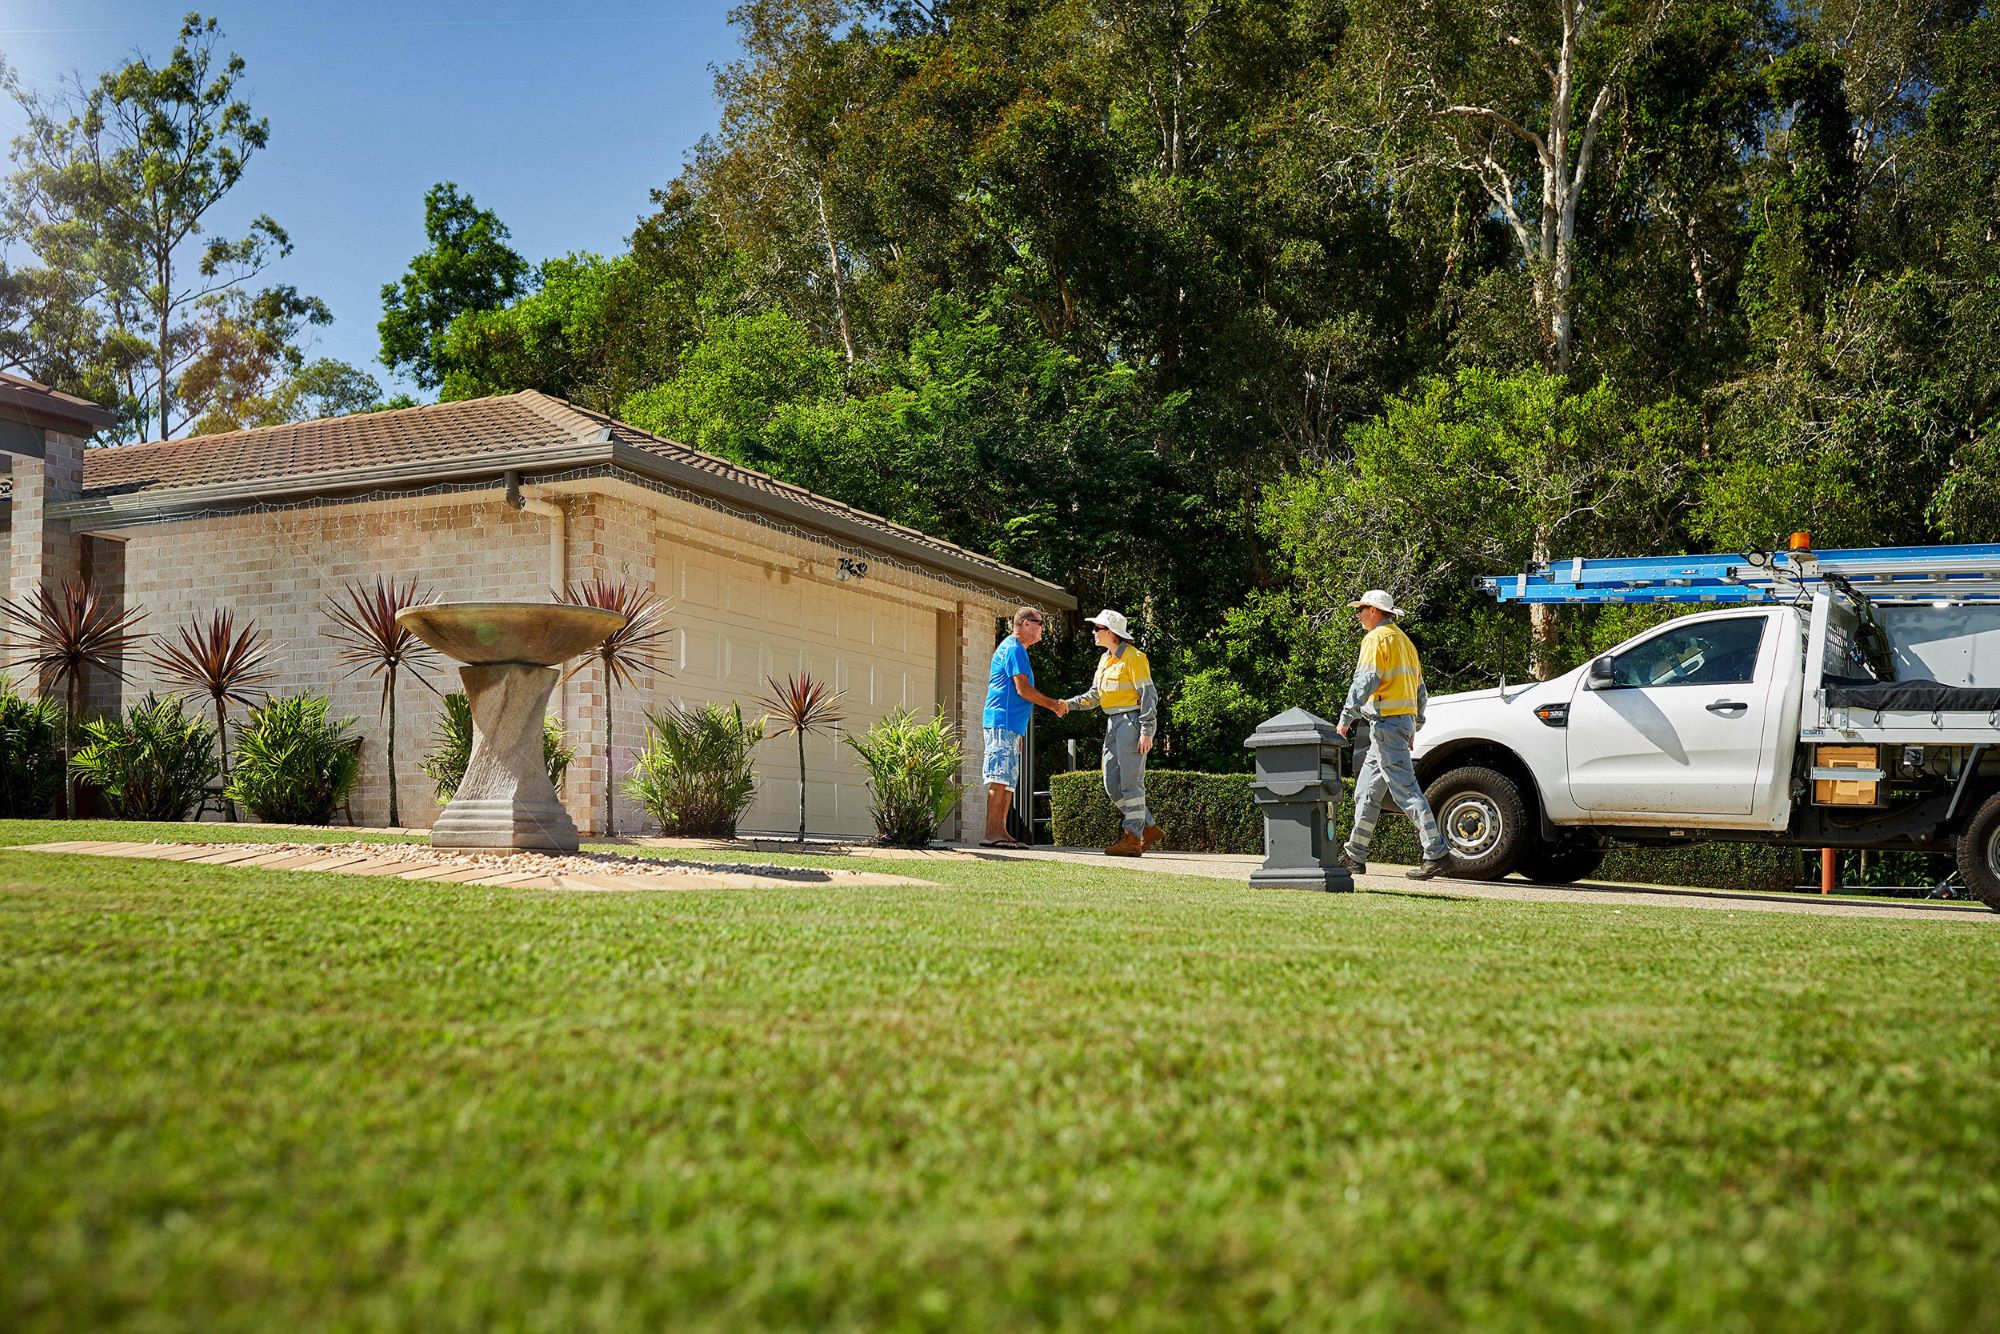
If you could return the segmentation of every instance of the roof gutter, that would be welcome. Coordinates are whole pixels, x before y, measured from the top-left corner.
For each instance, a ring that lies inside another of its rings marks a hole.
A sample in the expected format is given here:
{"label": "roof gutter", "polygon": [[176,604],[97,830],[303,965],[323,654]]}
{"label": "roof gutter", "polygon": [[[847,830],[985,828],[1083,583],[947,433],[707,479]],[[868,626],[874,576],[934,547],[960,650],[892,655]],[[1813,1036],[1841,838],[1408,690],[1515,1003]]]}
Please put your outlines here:
{"label": "roof gutter", "polygon": [[608,463],[610,454],[602,442],[590,441],[455,461],[418,461],[386,467],[305,474],[277,479],[249,479],[216,485],[90,496],[49,505],[48,514],[81,529],[107,530],[299,497],[349,494],[393,487],[488,480],[499,487],[508,472],[559,470]]}

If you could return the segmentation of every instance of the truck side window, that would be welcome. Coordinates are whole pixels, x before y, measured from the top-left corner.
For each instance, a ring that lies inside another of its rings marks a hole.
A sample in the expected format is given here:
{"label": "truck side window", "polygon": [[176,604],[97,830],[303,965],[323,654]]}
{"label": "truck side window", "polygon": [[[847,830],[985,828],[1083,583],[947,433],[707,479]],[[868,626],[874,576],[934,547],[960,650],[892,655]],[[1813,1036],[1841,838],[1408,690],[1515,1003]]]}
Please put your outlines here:
{"label": "truck side window", "polygon": [[1766,618],[1758,616],[1701,623],[1665,632],[1615,657],[1613,665],[1614,680],[1621,686],[1655,687],[1681,685],[1716,685],[1752,682]]}

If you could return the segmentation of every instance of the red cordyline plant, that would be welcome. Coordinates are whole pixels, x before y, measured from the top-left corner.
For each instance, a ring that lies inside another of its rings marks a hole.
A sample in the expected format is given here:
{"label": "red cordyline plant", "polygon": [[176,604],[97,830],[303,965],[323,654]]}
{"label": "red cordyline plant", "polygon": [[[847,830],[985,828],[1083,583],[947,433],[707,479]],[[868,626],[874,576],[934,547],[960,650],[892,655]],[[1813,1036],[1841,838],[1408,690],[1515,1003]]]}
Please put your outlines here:
{"label": "red cordyline plant", "polygon": [[0,599],[0,617],[16,642],[6,668],[27,667],[63,688],[66,705],[62,734],[64,817],[75,818],[74,783],[69,771],[73,722],[78,712],[82,670],[91,666],[121,681],[125,675],[119,660],[144,634],[133,629],[146,613],[136,608],[124,608],[89,585],[65,581],[57,593],[44,584],[27,600]]}
{"label": "red cordyline plant", "polygon": [[[226,725],[226,703],[235,702],[248,706],[253,703],[252,688],[274,679],[277,673],[264,669],[270,648],[268,636],[257,631],[253,621],[236,630],[233,611],[217,609],[208,621],[197,620],[179,628],[177,640],[167,641],[151,655],[153,665],[167,683],[205,694],[211,699],[216,717],[222,783],[228,786],[229,758]],[[224,800],[229,820],[238,817],[233,801]]]}
{"label": "red cordyline plant", "polygon": [[[638,672],[655,670],[663,641],[671,632],[665,619],[667,607],[650,586],[608,581],[601,574],[567,586],[556,596],[559,602],[614,611],[626,618],[624,625],[601,642],[592,654],[602,664],[606,693],[604,726],[606,819],[605,833],[615,834],[615,777],[612,759],[613,722],[612,699],[614,686],[630,686],[636,682]],[[565,675],[565,681],[583,669],[591,660],[586,656]]]}
{"label": "red cordyline plant", "polygon": [[805,736],[830,728],[845,719],[839,707],[843,694],[806,672],[783,680],[767,677],[771,695],[758,698],[757,703],[766,709],[780,733],[793,735],[796,739],[799,764],[799,842],[803,843],[806,835],[806,789]]}
{"label": "red cordyline plant", "polygon": [[378,576],[372,588],[359,584],[348,585],[345,603],[329,598],[326,612],[335,625],[325,634],[342,647],[338,659],[348,666],[347,676],[365,672],[382,678],[382,714],[387,719],[387,756],[389,775],[389,825],[400,826],[395,749],[396,717],[395,692],[399,674],[406,670],[435,695],[438,691],[425,674],[437,668],[437,653],[397,621],[397,612],[435,600],[429,590],[420,591],[415,578],[402,585]]}

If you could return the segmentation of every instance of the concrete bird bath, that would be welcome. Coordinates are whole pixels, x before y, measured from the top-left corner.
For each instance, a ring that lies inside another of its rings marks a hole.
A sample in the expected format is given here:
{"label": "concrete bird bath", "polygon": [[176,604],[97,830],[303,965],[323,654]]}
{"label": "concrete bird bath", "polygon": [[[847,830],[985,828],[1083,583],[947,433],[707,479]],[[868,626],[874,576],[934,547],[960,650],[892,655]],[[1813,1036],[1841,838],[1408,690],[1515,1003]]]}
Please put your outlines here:
{"label": "concrete bird bath", "polygon": [[547,702],[560,677],[555,665],[594,648],[625,624],[625,616],[605,609],[549,603],[465,602],[420,605],[398,612],[397,622],[431,647],[459,662],[473,722],[473,745],[463,782],[432,828],[431,843],[436,847],[577,850],[579,834],[546,775],[543,754],[543,723]]}

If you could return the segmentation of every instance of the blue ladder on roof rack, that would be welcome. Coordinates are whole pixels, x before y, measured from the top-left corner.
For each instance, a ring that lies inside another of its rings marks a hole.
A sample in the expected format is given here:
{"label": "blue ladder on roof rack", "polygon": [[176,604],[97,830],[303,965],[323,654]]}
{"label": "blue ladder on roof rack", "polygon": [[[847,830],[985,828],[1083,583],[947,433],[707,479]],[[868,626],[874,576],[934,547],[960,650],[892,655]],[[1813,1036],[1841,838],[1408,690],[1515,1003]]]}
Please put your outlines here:
{"label": "blue ladder on roof rack", "polygon": [[1782,603],[1826,587],[1878,601],[2000,601],[2000,543],[1641,557],[1571,558],[1516,574],[1481,576],[1476,584],[1500,601],[1534,604],[1652,603]]}

